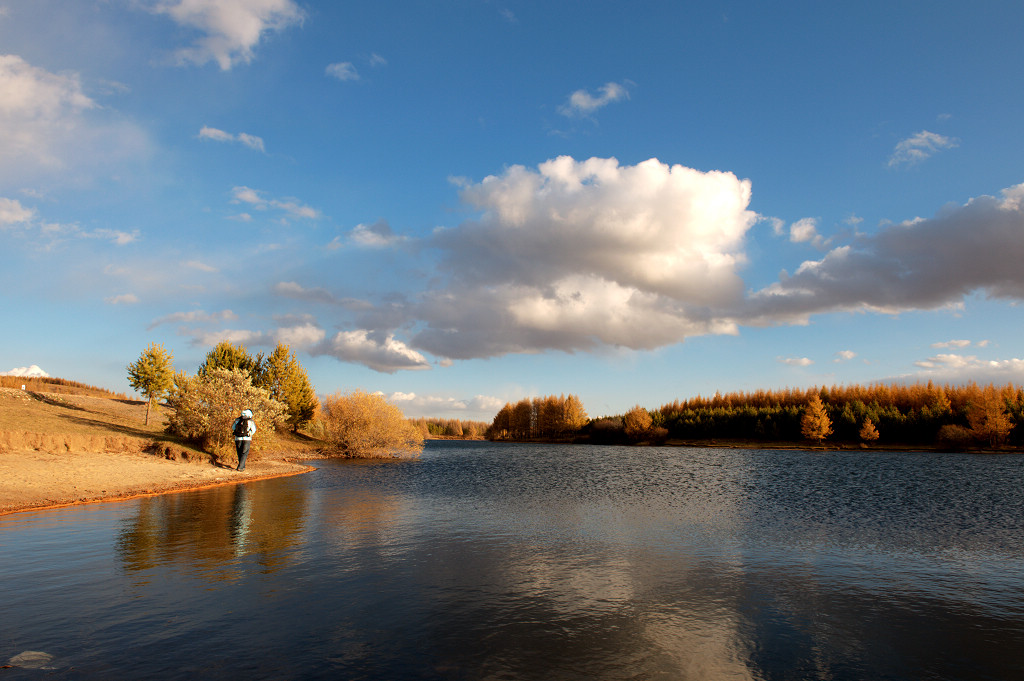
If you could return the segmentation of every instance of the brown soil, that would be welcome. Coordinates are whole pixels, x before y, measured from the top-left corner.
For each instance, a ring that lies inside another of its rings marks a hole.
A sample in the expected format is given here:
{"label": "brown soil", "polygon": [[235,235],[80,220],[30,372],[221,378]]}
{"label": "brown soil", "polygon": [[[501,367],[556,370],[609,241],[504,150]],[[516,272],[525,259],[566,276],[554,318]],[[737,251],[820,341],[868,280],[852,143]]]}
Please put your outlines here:
{"label": "brown soil", "polygon": [[244,472],[234,471],[234,456],[222,461],[164,434],[164,412],[154,409],[149,426],[144,425],[146,402],[79,395],[30,392],[0,387],[0,514],[18,511],[192,489],[301,473],[310,469],[289,459],[303,457],[311,445],[294,436],[275,436],[270,448],[273,452],[251,457]]}

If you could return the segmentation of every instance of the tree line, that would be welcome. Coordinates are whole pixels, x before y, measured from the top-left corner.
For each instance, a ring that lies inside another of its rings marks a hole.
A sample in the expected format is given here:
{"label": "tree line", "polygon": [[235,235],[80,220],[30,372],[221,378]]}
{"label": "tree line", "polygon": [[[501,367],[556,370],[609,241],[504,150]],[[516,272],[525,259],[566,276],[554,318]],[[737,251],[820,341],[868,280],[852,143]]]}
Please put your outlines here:
{"label": "tree line", "polygon": [[506,403],[497,414],[485,434],[489,440],[564,439],[575,437],[588,422],[587,414],[579,397],[571,394],[567,396],[563,394],[557,397],[553,396],[540,397],[531,399],[525,398],[514,404]]}
{"label": "tree line", "polygon": [[486,422],[455,419],[427,418],[417,418],[410,421],[421,432],[424,437],[475,439],[484,437],[490,425]]}
{"label": "tree line", "polygon": [[[637,406],[622,415],[608,416],[577,422],[575,429],[562,422],[558,437],[597,443],[680,440],[684,441],[741,440],[764,442],[794,442],[803,440],[900,445],[937,445],[950,447],[1024,445],[1024,390],[1014,385],[936,385],[931,382],[905,385],[858,385],[727,393],[668,403],[652,410]],[[540,406],[548,397],[507,405],[496,415],[488,434],[491,439],[521,440],[545,437]]]}

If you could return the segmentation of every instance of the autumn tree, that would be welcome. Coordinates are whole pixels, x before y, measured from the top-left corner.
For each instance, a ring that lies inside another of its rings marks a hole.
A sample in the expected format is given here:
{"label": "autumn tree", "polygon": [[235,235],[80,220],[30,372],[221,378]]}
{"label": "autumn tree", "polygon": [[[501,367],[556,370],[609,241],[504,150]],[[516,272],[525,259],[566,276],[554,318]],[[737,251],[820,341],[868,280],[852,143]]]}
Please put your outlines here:
{"label": "autumn tree", "polygon": [[297,431],[301,427],[311,421],[315,414],[319,404],[306,372],[297,359],[294,352],[285,344],[279,344],[264,362],[265,384],[272,398],[284,403],[288,409],[287,422],[293,431]]}
{"label": "autumn tree", "polygon": [[150,412],[153,402],[166,394],[172,388],[174,379],[173,360],[173,354],[165,350],[162,344],[151,343],[135,362],[127,366],[129,384],[132,389],[142,394],[147,400],[145,423],[148,427]]}
{"label": "autumn tree", "polygon": [[175,374],[175,385],[167,402],[175,409],[168,419],[168,431],[200,443],[204,450],[217,454],[227,450],[233,451],[231,424],[243,409],[251,409],[258,428],[251,445],[254,456],[260,450],[260,441],[284,421],[286,406],[271,398],[268,391],[252,385],[247,372],[241,369],[211,368],[201,375],[189,376],[182,372]]}
{"label": "autumn tree", "polygon": [[586,425],[589,419],[580,398],[576,395],[570,394],[565,400],[563,407],[563,422],[565,429],[569,432],[577,432]]}
{"label": "autumn tree", "polygon": [[337,393],[326,398],[321,406],[321,419],[325,439],[329,444],[329,454],[357,458],[417,457],[423,446],[422,431],[406,419],[398,407],[386,401],[383,396],[356,390],[346,394]]}
{"label": "autumn tree", "polygon": [[1001,446],[1012,429],[1013,424],[1008,415],[1005,401],[999,391],[989,384],[980,394],[968,411],[968,420],[972,435],[979,441],[988,443],[992,448]]}
{"label": "autumn tree", "polygon": [[873,442],[879,439],[880,435],[871,419],[866,418],[859,432],[860,439],[865,442]]}
{"label": "autumn tree", "polygon": [[624,430],[627,436],[633,439],[639,439],[649,432],[653,422],[653,420],[649,412],[641,406],[637,405],[630,410],[622,417]]}
{"label": "autumn tree", "polygon": [[804,438],[818,441],[819,443],[832,433],[832,426],[831,421],[819,396],[815,394],[811,398],[806,407],[801,420],[801,433]]}
{"label": "autumn tree", "polygon": [[198,368],[198,375],[204,375],[209,371],[217,368],[230,370],[239,369],[247,372],[253,385],[262,388],[266,388],[267,377],[264,357],[262,353],[252,356],[243,344],[235,345],[226,340],[219,343],[209,351],[204,361]]}

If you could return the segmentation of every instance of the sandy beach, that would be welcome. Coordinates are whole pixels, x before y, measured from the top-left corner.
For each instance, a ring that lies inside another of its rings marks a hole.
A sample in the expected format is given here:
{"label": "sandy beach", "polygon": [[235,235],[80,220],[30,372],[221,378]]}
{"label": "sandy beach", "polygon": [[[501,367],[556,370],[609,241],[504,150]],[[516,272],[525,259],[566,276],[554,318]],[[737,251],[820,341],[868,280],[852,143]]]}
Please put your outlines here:
{"label": "sandy beach", "polygon": [[289,461],[286,452],[251,457],[244,473],[233,470],[234,458],[221,464],[211,463],[210,457],[163,440],[164,413],[155,413],[149,425],[144,425],[145,402],[53,393],[36,393],[0,387],[0,515],[20,511],[188,490],[304,473],[311,467]]}
{"label": "sandy beach", "polygon": [[0,515],[20,511],[108,500],[125,499],[139,496],[234,484],[267,478],[298,474],[310,470],[309,466],[278,460],[262,460],[251,462],[243,472],[206,463],[175,462],[145,454],[82,452],[59,454],[30,450],[0,452]]}

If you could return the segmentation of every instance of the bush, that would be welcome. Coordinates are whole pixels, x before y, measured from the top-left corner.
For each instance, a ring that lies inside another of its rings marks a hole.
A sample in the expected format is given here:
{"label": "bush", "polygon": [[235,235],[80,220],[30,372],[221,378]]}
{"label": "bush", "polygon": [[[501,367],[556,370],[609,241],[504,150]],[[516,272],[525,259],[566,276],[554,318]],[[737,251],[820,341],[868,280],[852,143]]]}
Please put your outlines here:
{"label": "bush", "polygon": [[968,429],[962,426],[953,424],[947,424],[940,428],[937,435],[937,441],[938,445],[951,451],[962,451],[966,449],[975,442],[974,434]]}
{"label": "bush", "polygon": [[257,458],[266,435],[284,423],[285,406],[269,397],[268,391],[253,386],[246,370],[213,368],[202,374],[190,377],[181,372],[175,376],[175,386],[168,401],[174,412],[168,419],[168,431],[199,443],[204,450],[217,455],[233,453],[232,423],[245,408],[252,410],[258,429],[252,441],[251,457]]}
{"label": "bush", "polygon": [[338,393],[325,399],[321,406],[321,421],[324,439],[328,442],[328,455],[358,458],[389,458],[418,456],[423,446],[423,436],[421,430],[406,419],[398,407],[389,403],[380,395],[357,390],[344,395]]}

